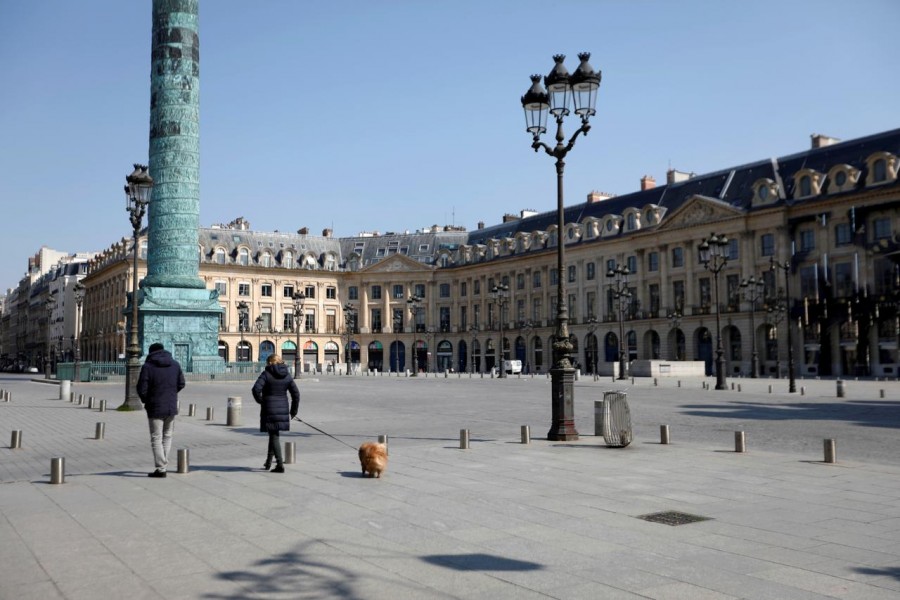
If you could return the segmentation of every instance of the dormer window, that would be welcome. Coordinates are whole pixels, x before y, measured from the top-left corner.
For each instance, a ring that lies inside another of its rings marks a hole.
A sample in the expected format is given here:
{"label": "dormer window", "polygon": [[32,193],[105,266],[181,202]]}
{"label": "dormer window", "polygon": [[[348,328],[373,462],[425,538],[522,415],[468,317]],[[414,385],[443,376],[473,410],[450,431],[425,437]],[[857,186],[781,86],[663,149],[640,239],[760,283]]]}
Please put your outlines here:
{"label": "dormer window", "polygon": [[756,181],[753,185],[754,192],[752,204],[755,206],[760,206],[772,204],[778,200],[779,196],[778,185],[772,180],[767,178],[763,178]]}
{"label": "dormer window", "polygon": [[260,263],[264,267],[273,267],[273,258],[270,252],[264,252],[261,257]]}
{"label": "dormer window", "polygon": [[860,173],[858,169],[846,164],[836,165],[830,169],[827,175],[827,179],[829,183],[828,192],[830,194],[845,192],[852,190],[858,181]]}
{"label": "dormer window", "polygon": [[238,263],[243,266],[249,266],[249,249],[244,247],[239,249],[238,256]]}
{"label": "dormer window", "polygon": [[281,262],[282,267],[289,269],[293,267],[293,256],[291,252],[288,251],[283,253],[282,257]]}
{"label": "dormer window", "polygon": [[896,181],[898,174],[898,161],[896,156],[887,152],[877,152],[867,158],[868,173],[866,183],[867,186],[880,185]]}
{"label": "dormer window", "polygon": [[226,253],[224,248],[218,247],[215,250],[215,255],[214,262],[218,264],[225,264],[226,260]]}

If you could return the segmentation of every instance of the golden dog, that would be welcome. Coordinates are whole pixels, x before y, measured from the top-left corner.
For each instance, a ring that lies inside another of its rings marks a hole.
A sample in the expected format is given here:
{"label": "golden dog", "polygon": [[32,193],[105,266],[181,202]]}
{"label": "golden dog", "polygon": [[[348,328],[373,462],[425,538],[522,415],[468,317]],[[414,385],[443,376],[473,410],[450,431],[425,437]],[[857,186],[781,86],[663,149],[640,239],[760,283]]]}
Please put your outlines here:
{"label": "golden dog", "polygon": [[388,460],[387,449],[385,444],[374,442],[365,442],[361,444],[358,452],[363,476],[380,477],[382,472],[386,470]]}

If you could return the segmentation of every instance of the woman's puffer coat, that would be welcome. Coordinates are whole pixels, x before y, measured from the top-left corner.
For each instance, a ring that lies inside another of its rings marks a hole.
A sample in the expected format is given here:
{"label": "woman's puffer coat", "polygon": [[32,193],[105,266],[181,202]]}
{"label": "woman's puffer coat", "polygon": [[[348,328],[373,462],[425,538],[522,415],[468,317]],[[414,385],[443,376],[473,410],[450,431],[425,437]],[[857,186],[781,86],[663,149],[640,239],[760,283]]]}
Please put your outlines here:
{"label": "woman's puffer coat", "polygon": [[[258,378],[252,389],[252,394],[257,403],[261,404],[260,421],[260,432],[289,431],[290,420],[296,416],[299,408],[300,396],[297,385],[284,364],[272,364],[267,366]],[[289,407],[288,400],[288,392],[292,399]]]}

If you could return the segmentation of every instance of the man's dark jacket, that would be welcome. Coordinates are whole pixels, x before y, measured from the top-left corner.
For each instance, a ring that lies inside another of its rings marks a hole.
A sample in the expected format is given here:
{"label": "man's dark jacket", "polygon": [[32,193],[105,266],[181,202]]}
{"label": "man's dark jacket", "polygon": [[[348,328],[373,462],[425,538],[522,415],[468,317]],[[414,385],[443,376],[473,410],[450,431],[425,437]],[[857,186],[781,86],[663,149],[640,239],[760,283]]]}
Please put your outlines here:
{"label": "man's dark jacket", "polygon": [[157,350],[148,355],[141,369],[137,385],[137,392],[145,407],[148,418],[160,419],[176,415],[178,410],[178,392],[185,387],[185,379],[180,365],[167,350]]}
{"label": "man's dark jacket", "polygon": [[[260,432],[284,431],[289,430],[290,421],[297,413],[299,408],[300,396],[297,385],[284,364],[269,364],[259,376],[252,389],[252,394],[257,403],[261,404],[260,419]],[[292,400],[289,408],[287,396],[289,392]]]}

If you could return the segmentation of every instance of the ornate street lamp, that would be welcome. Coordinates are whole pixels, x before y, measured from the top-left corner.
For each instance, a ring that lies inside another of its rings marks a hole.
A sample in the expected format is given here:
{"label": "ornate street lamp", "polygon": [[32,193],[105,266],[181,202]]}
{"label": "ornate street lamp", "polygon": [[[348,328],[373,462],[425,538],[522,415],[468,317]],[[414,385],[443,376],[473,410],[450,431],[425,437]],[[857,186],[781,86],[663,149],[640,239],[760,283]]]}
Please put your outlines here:
{"label": "ornate street lamp", "polygon": [[413,294],[407,300],[408,307],[412,316],[413,324],[411,328],[413,332],[412,355],[413,377],[417,376],[418,366],[418,360],[416,344],[416,332],[418,328],[418,314],[422,304],[423,298],[417,295]]}
{"label": "ornate street lamp", "polygon": [[351,334],[356,332],[356,318],[357,312],[354,306],[348,302],[343,305],[344,322],[344,326],[346,337],[345,353],[346,375],[351,375],[351,362],[352,358],[351,343],[352,343]]}
{"label": "ornate street lamp", "polygon": [[771,304],[767,299],[767,305],[766,310],[767,316],[766,321],[772,324],[773,327],[770,333],[770,339],[774,340],[775,344],[775,356],[776,360],[775,377],[780,379],[780,354],[778,349],[777,338],[778,327],[785,317],[785,306],[782,298],[778,297],[771,300]]}
{"label": "ornate street lamp", "polygon": [[46,336],[47,340],[47,350],[44,362],[45,379],[50,379],[52,373],[51,346],[52,342],[51,337],[51,321],[56,302],[52,297],[48,297],[45,302],[45,307],[47,314],[47,332]]}
{"label": "ornate street lamp", "polygon": [[754,320],[757,301],[764,297],[765,289],[765,283],[761,277],[758,279],[752,275],[749,279],[745,279],[740,283],[740,287],[744,290],[745,299],[751,303],[750,326],[752,341],[751,378],[758,378],[759,365],[756,334]]}
{"label": "ornate street lamp", "polygon": [[80,343],[81,319],[82,307],[85,295],[85,287],[80,281],[75,284],[73,289],[73,293],[76,304],[75,324],[73,338],[74,368],[74,377],[76,382],[81,381],[80,376],[80,368],[79,364],[80,358]]}
{"label": "ornate street lamp", "polygon": [[503,332],[504,314],[504,309],[508,301],[509,291],[509,285],[501,283],[492,287],[489,294],[492,300],[496,302],[498,306],[499,333],[500,337],[499,346],[500,361],[499,370],[499,378],[506,378],[504,360],[506,360],[504,354],[505,348]]}
{"label": "ornate street lamp", "polygon": [[[431,372],[435,369],[436,354],[436,350],[433,345],[436,338],[437,331],[432,325],[426,328],[425,334],[427,346],[426,347],[424,371],[426,373]],[[433,359],[429,361],[429,355],[433,355]]]}
{"label": "ornate street lamp", "polygon": [[[556,329],[553,345],[553,364],[551,371],[552,420],[547,439],[557,441],[578,440],[578,435],[574,422],[574,370],[570,357],[573,348],[569,339],[564,269],[565,263],[564,235],[565,223],[563,189],[564,159],[575,143],[578,136],[590,132],[589,118],[595,114],[596,95],[601,81],[601,73],[594,70],[588,62],[590,54],[585,52],[578,55],[581,62],[571,77],[563,64],[565,55],[554,55],[555,67],[544,79],[548,91],[541,85],[539,75],[531,75],[532,85],[521,99],[526,119],[526,131],[533,136],[532,147],[536,153],[541,148],[556,161],[557,183],[557,302]],[[573,106],[575,114],[581,119],[580,127],[565,144],[563,129],[564,118],[569,115],[570,102]],[[557,123],[556,144],[552,148],[539,140],[546,131],[548,113],[553,115]]]}
{"label": "ornate street lamp", "polygon": [[[237,308],[239,315],[239,322],[240,344],[238,348],[237,358],[238,362],[242,362],[244,354],[243,353],[245,349],[244,339],[243,335],[247,325],[249,306],[245,301],[241,301],[237,304]],[[250,360],[248,355],[246,360]]]}
{"label": "ornate street lamp", "polygon": [[716,338],[717,342],[715,365],[716,383],[715,390],[727,390],[725,374],[725,362],[721,336],[719,294],[718,275],[728,263],[728,249],[729,241],[725,235],[712,234],[709,238],[702,241],[699,247],[700,260],[706,269],[714,274],[714,284],[716,311]]}
{"label": "ornate street lamp", "polygon": [[599,346],[595,333],[599,325],[598,319],[592,315],[588,319],[586,323],[588,326],[588,338],[593,345],[591,348],[591,371],[595,378],[597,377],[597,366]]}
{"label": "ornate street lamp", "polygon": [[619,326],[619,354],[618,361],[619,365],[618,369],[619,373],[616,379],[623,380],[628,379],[628,358],[626,352],[624,322],[627,305],[632,296],[631,292],[628,286],[628,277],[630,273],[627,267],[617,263],[615,267],[607,271],[607,276],[612,294],[617,303],[617,318]]}
{"label": "ornate street lamp", "polygon": [[300,370],[300,336],[304,305],[306,300],[306,295],[298,290],[292,296],[294,315],[294,328],[296,335],[296,346],[294,364],[294,376],[299,378]]}
{"label": "ornate street lamp", "polygon": [[783,271],[785,276],[785,317],[787,329],[788,361],[789,393],[796,393],[796,387],[792,336],[792,321],[791,312],[790,285],[790,277],[791,263],[789,259],[782,262],[776,261],[773,255],[770,259],[770,270],[773,271],[779,269]]}
{"label": "ornate street lamp", "polygon": [[131,302],[131,318],[129,344],[126,350],[126,390],[125,401],[118,410],[140,410],[143,405],[137,393],[137,382],[141,366],[140,359],[142,353],[139,341],[138,318],[138,259],[139,249],[138,238],[143,218],[150,200],[153,180],[148,173],[148,166],[135,164],[133,172],[126,177],[126,207],[133,230],[133,264]]}
{"label": "ornate street lamp", "polygon": [[257,351],[258,361],[262,361],[261,354],[261,332],[263,324],[263,320],[262,315],[258,315],[254,321],[255,326],[258,336]]}
{"label": "ornate street lamp", "polygon": [[519,327],[520,332],[524,339],[525,349],[525,359],[526,375],[530,370],[530,361],[529,357],[530,339],[534,329],[534,325],[532,321],[528,320],[519,321],[518,329]]}
{"label": "ornate street lamp", "polygon": [[469,327],[469,331],[472,336],[471,359],[471,372],[474,373],[475,371],[475,346],[477,342],[477,335],[479,330],[478,326],[473,324]]}
{"label": "ornate street lamp", "polygon": [[674,360],[679,361],[684,359],[682,358],[680,345],[678,339],[682,316],[683,316],[681,312],[676,310],[668,314],[667,317],[669,324],[670,330],[675,330],[674,336],[675,352],[675,356]]}

